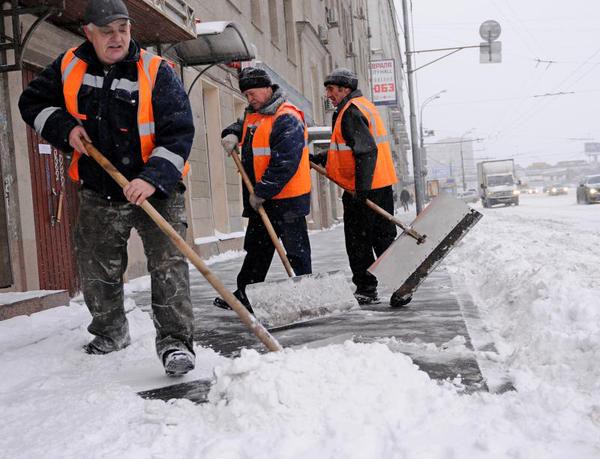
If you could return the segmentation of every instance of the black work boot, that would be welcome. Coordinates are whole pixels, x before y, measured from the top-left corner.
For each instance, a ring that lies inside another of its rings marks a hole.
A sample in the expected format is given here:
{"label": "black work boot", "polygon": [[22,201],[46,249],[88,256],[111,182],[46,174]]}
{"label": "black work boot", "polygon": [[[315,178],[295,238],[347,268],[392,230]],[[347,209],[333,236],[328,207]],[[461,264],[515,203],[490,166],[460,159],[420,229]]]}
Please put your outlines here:
{"label": "black work boot", "polygon": [[369,304],[378,303],[379,301],[378,293],[376,288],[358,288],[354,294],[354,295],[360,306],[361,305],[365,305]]}
{"label": "black work boot", "polygon": [[163,358],[163,363],[167,376],[183,376],[195,368],[195,355],[185,349],[173,349],[166,352]]}
{"label": "black work boot", "polygon": [[131,341],[129,333],[122,338],[117,340],[113,340],[102,336],[97,336],[91,341],[83,346],[83,350],[88,354],[95,355],[102,355],[106,354],[123,349],[130,345]]}
{"label": "black work boot", "polygon": [[[246,308],[251,314],[253,311],[249,301],[247,297],[244,293],[239,290],[233,291],[233,294]],[[213,302],[213,305],[222,309],[231,310],[231,308],[227,302],[223,299],[219,297],[216,297]]]}
{"label": "black work boot", "polygon": [[397,290],[397,291],[393,293],[390,299],[390,306],[393,307],[402,307],[410,303],[412,299],[412,295],[410,294],[401,294],[399,290]]}

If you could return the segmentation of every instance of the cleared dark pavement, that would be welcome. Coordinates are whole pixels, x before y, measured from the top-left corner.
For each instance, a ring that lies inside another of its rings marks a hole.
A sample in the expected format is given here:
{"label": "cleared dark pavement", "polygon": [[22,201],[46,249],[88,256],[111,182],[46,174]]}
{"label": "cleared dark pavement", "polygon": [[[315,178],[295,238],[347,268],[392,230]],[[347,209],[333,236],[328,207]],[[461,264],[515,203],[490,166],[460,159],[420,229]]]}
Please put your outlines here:
{"label": "cleared dark pavement", "polygon": [[[283,347],[324,345],[330,343],[341,343],[348,339],[358,342],[385,342],[392,351],[408,354],[421,369],[437,380],[454,380],[459,376],[466,392],[489,389],[480,370],[464,317],[477,318],[477,309],[462,286],[453,285],[443,263],[424,281],[407,308],[389,308],[388,299],[392,291],[380,285],[381,303],[362,307],[358,310],[271,332]],[[249,332],[232,311],[225,311],[211,305],[216,294],[199,273],[193,270],[191,287],[195,316],[195,339],[198,345],[209,347],[226,356],[236,356],[242,348],[252,348],[266,353],[264,346]],[[313,272],[343,270],[351,278],[344,247],[343,227],[339,226],[330,230],[310,234],[313,253]],[[210,381],[196,381],[140,393],[145,397],[164,399],[185,397],[198,402],[203,402],[210,386]],[[242,257],[210,265],[210,269],[231,289],[235,289],[235,279],[242,261]],[[279,259],[275,256],[267,281],[286,278]],[[139,306],[146,308],[150,301],[149,292],[141,292],[133,298]],[[493,344],[488,341],[486,351],[494,351]]]}

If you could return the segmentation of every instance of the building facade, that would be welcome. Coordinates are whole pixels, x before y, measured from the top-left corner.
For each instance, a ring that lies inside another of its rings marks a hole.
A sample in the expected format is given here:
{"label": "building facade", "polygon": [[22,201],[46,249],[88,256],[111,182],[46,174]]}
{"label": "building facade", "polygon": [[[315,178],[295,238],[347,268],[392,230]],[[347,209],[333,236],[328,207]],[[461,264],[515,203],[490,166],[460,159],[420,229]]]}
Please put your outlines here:
{"label": "building facade", "polygon": [[450,137],[442,139],[435,143],[426,144],[428,173],[426,177],[426,181],[430,181],[434,180],[438,181],[440,190],[444,190],[452,194],[469,189],[477,189],[477,174],[476,165],[474,160],[473,147],[474,140],[469,137],[459,138]]}
{"label": "building facade", "polygon": [[[409,186],[413,182],[408,165],[408,153],[410,149],[410,143],[404,113],[403,89],[404,85],[403,62],[400,44],[400,36],[398,24],[399,17],[393,1],[383,0],[368,0],[368,19],[369,27],[368,31],[370,51],[371,74],[369,92],[364,93],[374,100],[378,107],[391,135],[391,147],[399,178],[398,188]],[[389,86],[388,79],[385,84],[379,84],[376,77],[377,73],[376,65],[393,65],[393,88]],[[389,92],[393,92],[393,97],[388,96]],[[380,99],[381,103],[376,102]]]}
{"label": "building facade", "polygon": [[[241,247],[245,223],[242,217],[241,182],[234,164],[223,152],[220,143],[221,130],[242,115],[247,105],[237,86],[237,68],[248,63],[207,66],[182,66],[169,44],[194,38],[195,21],[235,21],[257,55],[251,64],[264,68],[294,103],[303,110],[310,127],[331,125],[332,107],[324,99],[323,79],[334,67],[348,67],[357,72],[361,86],[369,97],[370,80],[369,63],[373,58],[373,37],[379,36],[376,48],[386,47],[385,55],[397,60],[399,89],[401,61],[392,0],[378,0],[376,7],[383,17],[371,24],[372,2],[365,0],[186,0],[168,0],[159,3],[171,9],[157,10],[156,2],[148,0],[128,0],[130,13],[140,14],[133,24],[133,35],[151,49],[173,60],[190,97],[195,119],[196,135],[189,161],[193,170],[185,179],[187,187],[188,241],[203,256]],[[31,31],[22,49],[0,48],[0,169],[3,184],[0,211],[0,292],[45,289],[67,289],[73,294],[78,290],[77,271],[73,261],[71,236],[77,217],[76,185],[65,179],[65,158],[22,122],[16,104],[23,87],[62,52],[84,40],[74,25],[80,22],[86,0],[71,0],[61,16],[45,10],[35,2],[18,1],[19,6],[32,8],[33,14],[6,14],[0,35],[12,36],[13,24]],[[340,192],[335,186],[313,173],[312,209],[308,219],[311,228],[328,227],[341,217]],[[406,174],[402,150],[403,113],[400,92],[397,105],[385,109],[385,117],[395,138],[395,155],[401,176]],[[135,233],[130,240],[128,277],[145,274],[145,259],[139,238]],[[374,33],[380,21],[387,22],[385,35]],[[11,2],[3,4],[3,9],[11,9]],[[10,67],[22,58],[22,65]]]}

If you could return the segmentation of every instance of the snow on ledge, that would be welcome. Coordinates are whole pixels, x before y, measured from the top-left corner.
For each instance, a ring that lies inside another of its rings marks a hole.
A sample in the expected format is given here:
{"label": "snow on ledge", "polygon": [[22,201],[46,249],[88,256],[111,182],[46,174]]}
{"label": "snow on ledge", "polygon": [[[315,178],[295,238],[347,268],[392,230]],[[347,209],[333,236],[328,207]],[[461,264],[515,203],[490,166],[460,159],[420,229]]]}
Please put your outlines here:
{"label": "snow on ledge", "polygon": [[234,232],[230,233],[221,233],[216,230],[213,236],[202,237],[194,239],[194,243],[197,245],[201,245],[210,243],[215,242],[240,238],[245,236],[245,231]]}
{"label": "snow on ledge", "polygon": [[64,292],[64,290],[33,290],[35,291],[16,292],[0,293],[0,305],[5,305],[28,300],[35,298],[41,298],[50,295],[58,293]]}

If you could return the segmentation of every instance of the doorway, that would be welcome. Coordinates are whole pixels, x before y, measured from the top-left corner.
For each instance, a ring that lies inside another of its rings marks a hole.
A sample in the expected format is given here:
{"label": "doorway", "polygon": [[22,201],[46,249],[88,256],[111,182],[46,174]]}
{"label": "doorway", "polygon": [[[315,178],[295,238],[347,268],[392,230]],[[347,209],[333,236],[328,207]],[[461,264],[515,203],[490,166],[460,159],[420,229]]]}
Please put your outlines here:
{"label": "doorway", "polygon": [[[79,291],[80,284],[76,264],[73,239],[78,210],[77,185],[67,177],[68,162],[64,155],[45,141],[31,128],[27,126],[27,136],[31,177],[38,262],[39,280],[40,289],[49,290],[68,290],[72,297]],[[25,68],[23,72],[23,82],[25,87],[38,73],[31,68]]]}

